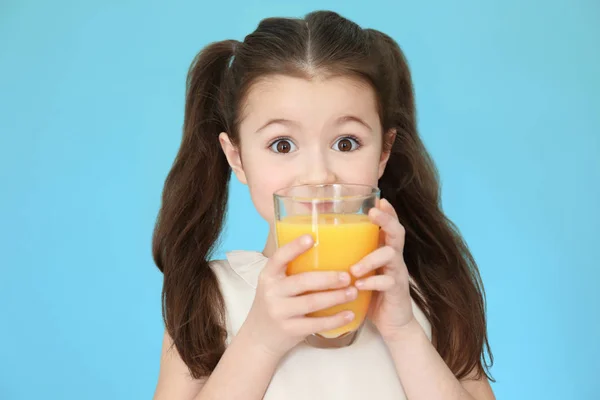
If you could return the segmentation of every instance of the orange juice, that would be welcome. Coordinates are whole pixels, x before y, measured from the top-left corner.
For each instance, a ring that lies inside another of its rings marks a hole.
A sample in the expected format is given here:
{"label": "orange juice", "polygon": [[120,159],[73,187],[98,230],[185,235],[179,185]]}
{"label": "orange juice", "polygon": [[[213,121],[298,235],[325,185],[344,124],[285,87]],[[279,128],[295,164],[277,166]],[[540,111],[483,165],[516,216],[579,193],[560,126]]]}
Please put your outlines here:
{"label": "orange juice", "polygon": [[[366,215],[352,214],[322,214],[313,216],[309,215],[284,217],[276,226],[278,245],[282,246],[305,234],[311,234],[315,242],[314,247],[288,264],[287,271],[288,275],[311,271],[345,271],[349,272],[349,268],[355,264],[378,247],[379,227],[370,222]],[[366,317],[372,293],[368,291],[359,291],[356,299],[347,303],[309,314],[309,316],[316,317],[330,316],[346,310],[354,312],[355,318],[352,322],[340,328],[325,332],[320,332],[321,337],[334,338],[358,329]],[[351,275],[353,285],[356,279]]]}

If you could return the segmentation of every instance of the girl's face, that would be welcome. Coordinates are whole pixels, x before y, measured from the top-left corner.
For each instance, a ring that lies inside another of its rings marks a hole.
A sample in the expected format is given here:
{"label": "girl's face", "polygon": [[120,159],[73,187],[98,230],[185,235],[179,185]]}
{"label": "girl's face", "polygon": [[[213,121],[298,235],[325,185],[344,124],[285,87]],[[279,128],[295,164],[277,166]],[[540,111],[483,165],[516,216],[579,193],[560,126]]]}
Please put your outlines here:
{"label": "girl's face", "polygon": [[375,94],[372,88],[359,80],[345,77],[309,80],[279,75],[260,80],[250,88],[242,113],[243,117],[240,126],[240,148],[234,147],[225,132],[220,135],[221,144],[229,162],[239,181],[249,186],[251,198],[259,214],[271,225],[274,219],[273,193],[279,189],[295,185],[310,184],[354,183],[376,186],[383,173],[389,154],[382,152],[382,135]]}

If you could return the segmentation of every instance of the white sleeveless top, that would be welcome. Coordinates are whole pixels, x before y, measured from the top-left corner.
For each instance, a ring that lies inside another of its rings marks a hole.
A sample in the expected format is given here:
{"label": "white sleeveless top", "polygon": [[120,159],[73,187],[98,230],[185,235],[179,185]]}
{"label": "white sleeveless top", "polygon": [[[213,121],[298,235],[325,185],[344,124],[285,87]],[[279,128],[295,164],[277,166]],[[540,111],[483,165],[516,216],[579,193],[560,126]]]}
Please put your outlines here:
{"label": "white sleeveless top", "polygon": [[[321,400],[363,400],[367,399],[386,400],[405,400],[406,398],[392,359],[382,338],[376,328],[367,320],[359,336],[351,346],[338,349],[322,349],[314,348],[302,343],[290,351],[281,361],[264,396],[264,400]],[[268,259],[262,253],[247,251],[234,251],[226,254],[227,260],[217,260],[210,263],[211,267],[217,276],[225,303],[228,335],[227,344],[236,335],[245,320],[253,302],[259,274]],[[431,327],[423,312],[413,300],[413,311],[415,316],[431,341]]]}

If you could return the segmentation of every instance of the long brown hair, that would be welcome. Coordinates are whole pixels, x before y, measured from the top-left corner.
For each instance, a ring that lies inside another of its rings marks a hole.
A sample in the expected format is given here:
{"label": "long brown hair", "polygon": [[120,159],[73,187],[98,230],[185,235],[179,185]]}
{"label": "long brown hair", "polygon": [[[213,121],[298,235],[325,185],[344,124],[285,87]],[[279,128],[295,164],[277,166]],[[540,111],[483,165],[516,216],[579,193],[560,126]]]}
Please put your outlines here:
{"label": "long brown hair", "polygon": [[194,378],[210,375],[225,350],[226,338],[224,304],[216,278],[209,266],[209,260],[221,233],[226,211],[228,187],[231,172],[218,140],[219,132],[228,132],[234,143],[239,145],[238,126],[243,102],[250,86],[260,78],[274,73],[310,78],[320,74],[350,75],[368,82],[376,91],[383,133],[395,129],[395,139],[387,144],[391,155],[379,184],[382,194],[394,207],[406,231],[404,257],[410,273],[416,283],[410,292],[431,321],[436,349],[458,379],[465,378],[470,371],[488,375],[493,360],[487,339],[484,291],[476,263],[456,228],[441,210],[439,180],[436,168],[417,132],[414,98],[411,77],[404,55],[396,42],[377,30],[365,29],[333,12],[321,11],[308,14],[304,19],[270,18],[262,20],[256,30],[240,42],[228,40],[210,44],[197,55],[190,68],[187,79],[185,113],[182,144],[164,186],[162,203],[153,236],[153,254],[155,262],[164,275],[163,294],[163,318],[174,345]]}

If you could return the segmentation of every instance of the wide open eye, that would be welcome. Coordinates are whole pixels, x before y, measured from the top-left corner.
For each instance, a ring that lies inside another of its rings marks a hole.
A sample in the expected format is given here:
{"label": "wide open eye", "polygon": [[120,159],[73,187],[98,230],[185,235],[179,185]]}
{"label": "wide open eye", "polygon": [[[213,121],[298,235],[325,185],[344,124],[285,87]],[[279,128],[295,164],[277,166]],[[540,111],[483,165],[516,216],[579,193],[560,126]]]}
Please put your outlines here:
{"label": "wide open eye", "polygon": [[340,138],[333,144],[332,149],[342,152],[348,152],[356,150],[360,148],[360,144],[357,139],[349,136],[345,136]]}
{"label": "wide open eye", "polygon": [[284,139],[278,139],[269,145],[269,148],[274,152],[280,154],[286,154],[292,152],[296,150],[296,146],[295,145],[291,140],[283,138]]}

